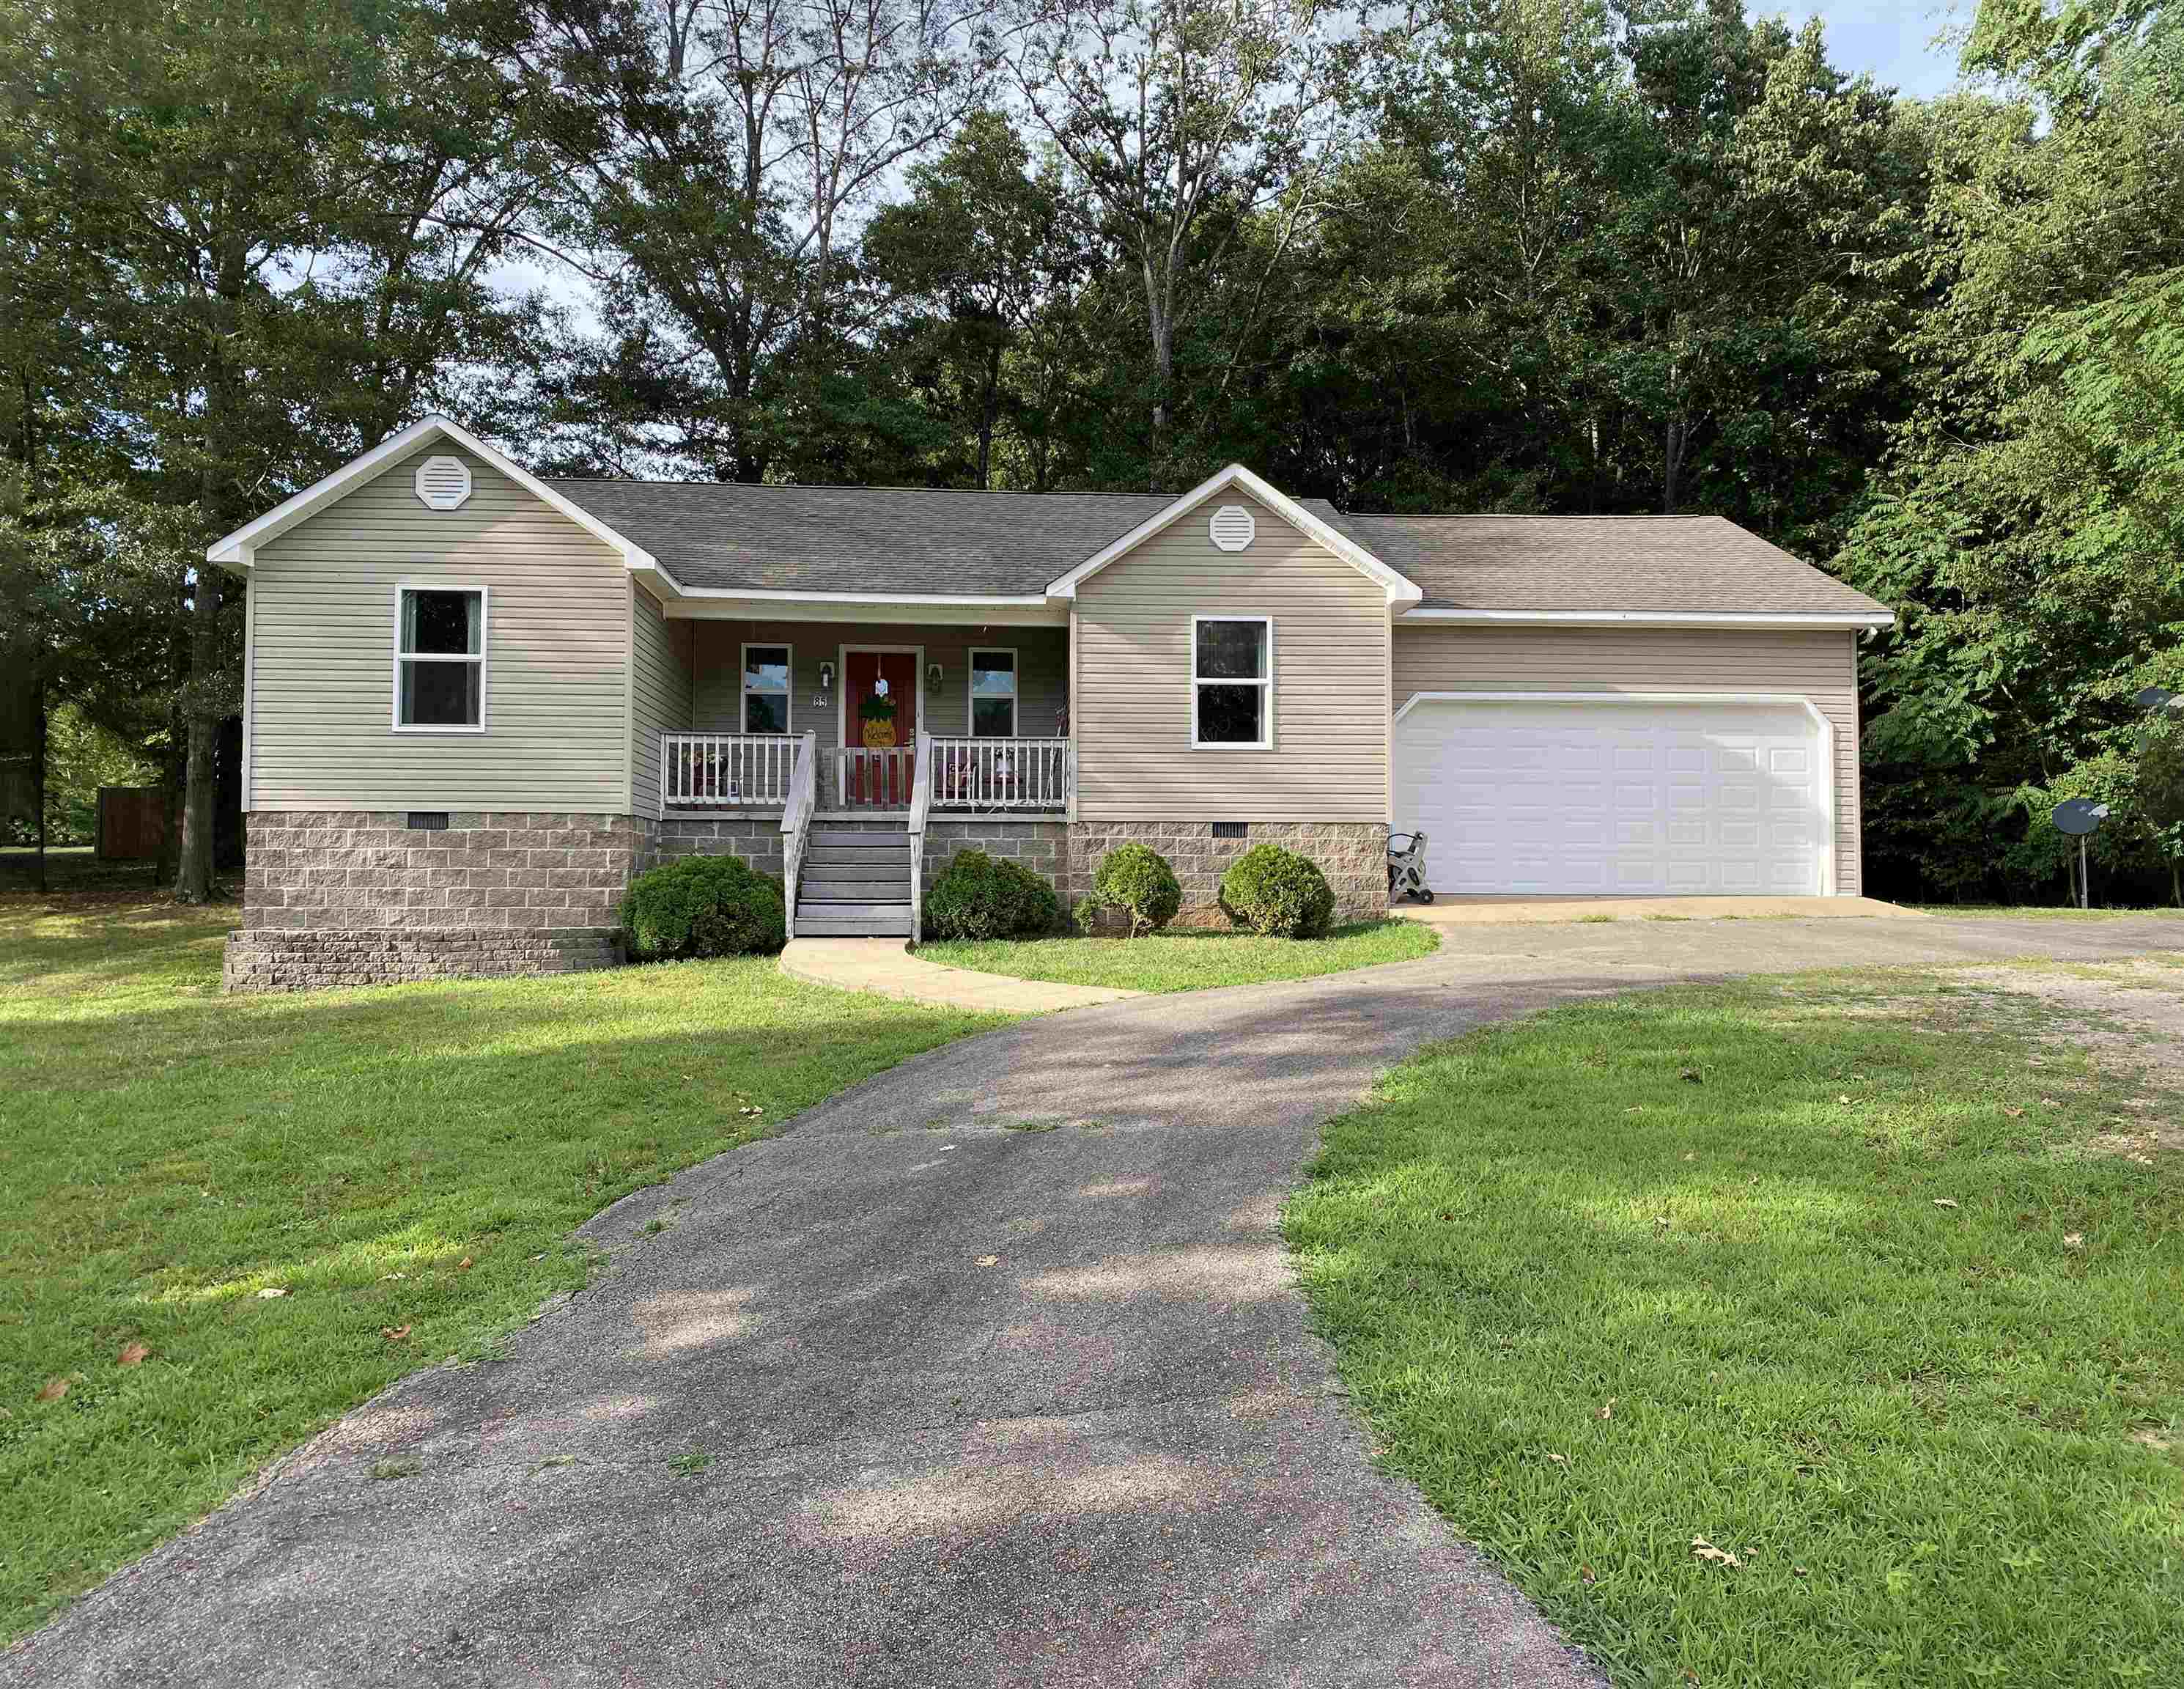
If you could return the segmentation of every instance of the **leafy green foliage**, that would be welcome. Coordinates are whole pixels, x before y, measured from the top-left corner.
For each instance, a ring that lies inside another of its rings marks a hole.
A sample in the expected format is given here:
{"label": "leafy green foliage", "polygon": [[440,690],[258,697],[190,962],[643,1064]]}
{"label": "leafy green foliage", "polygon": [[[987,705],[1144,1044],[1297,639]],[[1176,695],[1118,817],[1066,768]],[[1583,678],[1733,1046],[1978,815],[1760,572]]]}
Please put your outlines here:
{"label": "leafy green foliage", "polygon": [[1323,873],[1309,858],[1276,844],[1262,843],[1243,853],[1224,873],[1219,890],[1219,905],[1233,921],[1263,936],[1312,939],[1325,934],[1332,921],[1335,900]]}
{"label": "leafy green foliage", "polygon": [[780,880],[757,872],[735,856],[692,856],[647,870],[631,879],[621,908],[632,956],[644,960],[727,956],[779,950],[786,942],[785,897]]}
{"label": "leafy green foliage", "polygon": [[926,932],[933,939],[976,941],[1015,938],[1050,933],[1061,924],[1061,900],[1048,880],[1017,863],[972,849],[957,852],[924,896],[922,917]]}
{"label": "leafy green foliage", "polygon": [[1079,926],[1090,926],[1087,915],[1112,911],[1125,918],[1131,938],[1159,930],[1173,920],[1181,907],[1182,895],[1179,882],[1167,859],[1142,842],[1132,840],[1121,844],[1102,858],[1095,871],[1091,896],[1078,910]]}
{"label": "leafy green foliage", "polygon": [[2020,80],[2014,103],[1960,99],[1931,113],[1931,191],[1923,229],[1931,301],[1907,343],[1921,401],[1897,432],[1894,462],[1868,497],[1836,566],[1851,582],[1897,607],[1901,625],[1866,652],[1868,856],[1880,883],[1981,897],[2057,884],[2075,853],[2045,825],[2053,804],[2068,796],[2099,797],[2116,811],[2092,847],[2109,883],[2143,895],[2169,879],[2156,823],[2137,790],[2142,688],[2184,684],[2184,176],[2176,166],[2176,137],[2184,131],[2184,23],[2171,8],[2142,8],[2141,27],[2108,28],[2129,8],[1987,4],[1975,31],[1975,60]]}

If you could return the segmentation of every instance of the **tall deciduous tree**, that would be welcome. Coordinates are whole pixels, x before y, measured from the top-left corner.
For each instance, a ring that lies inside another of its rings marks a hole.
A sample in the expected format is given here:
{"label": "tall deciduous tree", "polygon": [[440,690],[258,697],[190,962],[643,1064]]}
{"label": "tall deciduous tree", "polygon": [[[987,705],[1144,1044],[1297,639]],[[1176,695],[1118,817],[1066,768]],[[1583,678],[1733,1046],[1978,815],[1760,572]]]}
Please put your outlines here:
{"label": "tall deciduous tree", "polygon": [[872,276],[898,305],[909,308],[911,335],[932,343],[951,371],[951,384],[964,396],[975,443],[975,484],[991,486],[995,437],[1006,414],[1038,432],[1045,393],[1053,317],[1069,313],[1077,280],[1088,261],[1059,181],[1051,174],[1034,174],[1024,143],[1004,113],[990,109],[974,114],[944,153],[909,171],[910,196],[875,216],[862,242],[862,257]]}
{"label": "tall deciduous tree", "polygon": [[1869,789],[1879,794],[1868,850],[1882,864],[1929,884],[1970,889],[2061,873],[2061,851],[2045,817],[2059,797],[2098,796],[2118,811],[2094,846],[2114,859],[2148,845],[2134,783],[2143,722],[2134,695],[2149,683],[2184,684],[2184,22],[2173,8],[1982,6],[1973,36],[1975,63],[2013,80],[2020,104],[1962,100],[1938,114],[1934,193],[1924,233],[1936,298],[1910,340],[1925,396],[1840,561],[1846,575],[1899,608],[1900,627],[1867,658]]}
{"label": "tall deciduous tree", "polygon": [[1174,406],[1178,326],[1213,276],[1240,250],[1240,237],[1254,215],[1271,217],[1277,236],[1256,258],[1261,266],[1283,262],[1323,208],[1318,191],[1330,159],[1336,75],[1344,60],[1321,35],[1314,0],[1033,0],[1008,64],[1022,98],[1105,215],[1110,237],[1140,280],[1152,387],[1151,421],[1156,438],[1166,434]]}

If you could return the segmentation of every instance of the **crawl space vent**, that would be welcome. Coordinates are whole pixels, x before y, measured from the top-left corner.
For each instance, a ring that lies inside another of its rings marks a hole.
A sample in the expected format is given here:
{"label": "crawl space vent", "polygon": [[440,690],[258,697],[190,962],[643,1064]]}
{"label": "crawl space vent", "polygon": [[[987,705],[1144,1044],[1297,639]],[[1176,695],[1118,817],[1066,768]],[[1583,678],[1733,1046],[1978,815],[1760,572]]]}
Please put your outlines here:
{"label": "crawl space vent", "polygon": [[441,454],[427,459],[415,471],[415,495],[427,506],[437,510],[452,510],[459,508],[468,499],[472,489],[470,469],[461,458]]}
{"label": "crawl space vent", "polygon": [[1231,504],[1220,507],[1210,520],[1210,533],[1212,543],[1224,552],[1240,552],[1249,547],[1255,537],[1255,522],[1251,513],[1245,507]]}

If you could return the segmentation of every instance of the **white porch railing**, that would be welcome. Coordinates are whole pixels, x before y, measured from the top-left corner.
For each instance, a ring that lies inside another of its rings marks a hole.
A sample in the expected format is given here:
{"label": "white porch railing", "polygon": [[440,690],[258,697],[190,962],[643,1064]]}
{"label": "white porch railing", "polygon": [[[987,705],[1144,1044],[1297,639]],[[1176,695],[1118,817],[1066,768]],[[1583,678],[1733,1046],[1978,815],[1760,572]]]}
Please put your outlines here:
{"label": "white porch railing", "polygon": [[[930,766],[928,805],[934,811],[1064,814],[1072,810],[1076,773],[1073,741],[1068,739],[938,737],[919,730],[916,746],[844,747],[817,752],[815,735],[667,733],[660,735],[660,810],[738,806],[773,809],[789,804],[800,745],[811,745],[812,807],[842,811],[907,811]],[[832,763],[831,781],[817,779],[822,757]]]}
{"label": "white porch railing", "polygon": [[1070,808],[1075,772],[1072,741],[1069,739],[983,738],[950,737],[933,739],[934,808],[947,810],[1067,811]]}
{"label": "white porch railing", "polygon": [[808,732],[791,742],[795,748],[781,827],[783,846],[786,936],[793,939],[802,858],[805,850],[811,819],[816,809],[816,733]]}
{"label": "white porch railing", "polygon": [[838,748],[833,754],[836,767],[834,800],[842,810],[905,810],[912,804],[916,755],[913,746],[867,747],[862,745]]}
{"label": "white porch railing", "polygon": [[922,943],[922,868],[926,829],[932,800],[933,761],[931,736],[922,728],[916,733],[916,772],[907,828],[911,851],[910,885],[911,943]]}
{"label": "white porch railing", "polygon": [[665,733],[660,741],[660,809],[722,805],[779,806],[788,801],[799,739],[787,735]]}

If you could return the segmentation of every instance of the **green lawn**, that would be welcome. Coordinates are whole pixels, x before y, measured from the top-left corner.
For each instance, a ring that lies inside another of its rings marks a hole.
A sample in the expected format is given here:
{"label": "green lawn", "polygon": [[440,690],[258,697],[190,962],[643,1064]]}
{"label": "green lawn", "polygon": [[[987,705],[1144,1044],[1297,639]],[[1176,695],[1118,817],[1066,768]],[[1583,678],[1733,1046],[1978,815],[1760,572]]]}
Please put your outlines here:
{"label": "green lawn", "polygon": [[[588,1270],[571,1229],[620,1196],[740,1143],[845,1085],[994,1020],[831,991],[785,979],[770,958],[647,967],[566,978],[243,999],[217,995],[220,949],[233,911],[87,902],[67,915],[22,897],[0,901],[0,1637],[11,1635],[229,1496],[265,1462],[409,1369],[454,1355],[476,1356]],[[119,1363],[130,1343],[149,1346],[140,1365]]]}
{"label": "green lawn", "polygon": [[1390,919],[1336,928],[1323,939],[1298,941],[1234,932],[1171,931],[1134,939],[1072,937],[984,942],[943,942],[918,946],[918,956],[938,964],[1028,979],[1164,993],[1306,978],[1426,956],[1439,945],[1435,929],[1412,921]]}
{"label": "green lawn", "polygon": [[1625,1685],[2184,1684],[2184,1182],[2173,1159],[2147,1167],[2098,1147],[2126,1095],[2075,1055],[2027,1041],[2039,1010],[1919,976],[1836,976],[1604,1001],[1462,1039],[1397,1069],[1364,1108],[1335,1121],[1284,1222],[1313,1310],[1389,1467],[1407,1475]]}

